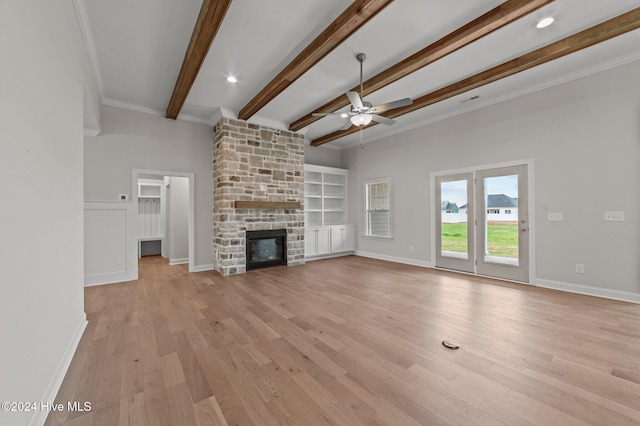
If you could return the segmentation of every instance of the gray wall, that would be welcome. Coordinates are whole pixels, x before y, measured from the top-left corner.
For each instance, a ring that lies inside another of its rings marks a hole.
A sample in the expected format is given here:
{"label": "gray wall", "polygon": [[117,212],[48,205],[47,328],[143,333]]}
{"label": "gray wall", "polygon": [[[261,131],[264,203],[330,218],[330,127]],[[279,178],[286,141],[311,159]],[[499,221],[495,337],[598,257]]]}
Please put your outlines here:
{"label": "gray wall", "polygon": [[[83,216],[82,171],[83,99],[82,72],[76,47],[81,38],[72,2],[7,0],[0,2],[0,50],[3,64],[0,68],[0,205],[0,345],[0,401],[52,401],[86,323],[83,306]],[[30,421],[42,425],[47,411],[0,412],[0,424],[23,425]]]}
{"label": "gray wall", "polygon": [[[430,263],[432,258],[431,247],[432,239],[430,193],[430,172],[529,159],[534,161],[535,268],[536,284],[640,301],[640,234],[638,215],[640,208],[640,137],[640,86],[638,80],[640,61],[623,66],[370,143],[343,152],[342,165],[350,170],[349,185],[349,204],[350,222],[356,223],[358,231],[357,251],[381,256],[395,257],[415,263]],[[364,202],[363,181],[386,177],[392,178],[393,242],[362,239]],[[604,210],[626,211],[626,222],[603,222]],[[547,212],[564,212],[564,222],[547,222]],[[585,274],[575,274],[575,263],[585,264]]]}
{"label": "gray wall", "polygon": [[103,105],[102,114],[102,133],[97,137],[85,137],[84,169],[85,173],[85,201],[116,200],[119,193],[131,194],[131,178],[132,168],[140,169],[190,173],[194,173],[195,207],[195,267],[213,267],[213,197],[212,130],[210,126],[183,121],[174,121],[159,116],[111,107]]}

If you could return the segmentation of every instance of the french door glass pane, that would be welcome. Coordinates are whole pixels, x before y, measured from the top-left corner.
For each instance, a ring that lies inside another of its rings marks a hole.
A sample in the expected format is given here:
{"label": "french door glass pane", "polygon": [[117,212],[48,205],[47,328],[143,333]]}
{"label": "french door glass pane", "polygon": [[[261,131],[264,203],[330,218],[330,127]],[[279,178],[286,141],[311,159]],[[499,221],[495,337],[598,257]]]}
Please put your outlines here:
{"label": "french door glass pane", "polygon": [[467,217],[468,195],[467,180],[460,180],[456,181],[451,181],[441,182],[441,255],[466,259],[468,258],[468,235]]}
{"label": "french door glass pane", "polygon": [[484,260],[490,262],[518,265],[519,250],[518,231],[518,174],[484,178],[485,222],[485,247]]}

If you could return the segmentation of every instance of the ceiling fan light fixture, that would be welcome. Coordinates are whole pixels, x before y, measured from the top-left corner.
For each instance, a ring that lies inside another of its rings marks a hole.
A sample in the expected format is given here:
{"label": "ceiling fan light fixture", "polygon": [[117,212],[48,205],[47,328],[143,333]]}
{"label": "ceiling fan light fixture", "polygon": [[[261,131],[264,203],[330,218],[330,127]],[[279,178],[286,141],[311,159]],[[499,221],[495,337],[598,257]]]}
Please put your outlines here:
{"label": "ceiling fan light fixture", "polygon": [[536,28],[540,29],[545,28],[552,24],[553,23],[555,19],[552,17],[546,17],[542,19],[536,24]]}
{"label": "ceiling fan light fixture", "polygon": [[365,126],[369,124],[372,121],[373,117],[371,114],[363,113],[359,114],[358,114],[351,117],[350,120],[354,125],[359,126]]}

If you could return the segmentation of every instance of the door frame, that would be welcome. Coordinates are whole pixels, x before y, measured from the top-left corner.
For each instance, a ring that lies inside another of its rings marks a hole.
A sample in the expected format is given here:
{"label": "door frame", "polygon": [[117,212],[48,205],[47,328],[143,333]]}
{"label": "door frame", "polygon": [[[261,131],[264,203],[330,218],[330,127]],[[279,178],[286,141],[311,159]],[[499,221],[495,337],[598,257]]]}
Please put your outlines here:
{"label": "door frame", "polygon": [[[528,207],[527,212],[529,220],[529,242],[528,246],[529,256],[529,264],[528,283],[523,284],[533,285],[536,275],[535,246],[535,217],[534,212],[535,200],[534,183],[535,172],[533,159],[519,160],[499,163],[487,164],[463,168],[445,170],[430,172],[430,205],[436,208],[436,177],[468,173],[473,173],[483,170],[525,165],[527,166],[527,177]],[[431,250],[431,257],[430,261],[434,268],[436,267],[436,217],[435,210],[429,212],[430,216]]]}
{"label": "door frame", "polygon": [[[194,214],[195,208],[194,173],[141,169],[132,168],[132,194],[133,212],[135,219],[133,224],[134,232],[128,244],[133,253],[137,253],[138,239],[138,175],[154,175],[174,177],[184,177],[188,178],[188,193],[189,198],[188,203],[188,213],[189,221],[188,225],[189,253],[189,261],[188,272],[194,272],[195,266],[195,229]],[[134,279],[138,279],[138,262],[136,261],[132,272]]]}

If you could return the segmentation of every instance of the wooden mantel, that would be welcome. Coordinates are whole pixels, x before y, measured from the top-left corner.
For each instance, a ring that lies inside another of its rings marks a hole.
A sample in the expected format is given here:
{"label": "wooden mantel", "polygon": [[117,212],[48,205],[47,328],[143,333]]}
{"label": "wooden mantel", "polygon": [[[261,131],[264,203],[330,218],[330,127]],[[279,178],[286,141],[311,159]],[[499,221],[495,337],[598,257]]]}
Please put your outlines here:
{"label": "wooden mantel", "polygon": [[234,202],[234,207],[237,209],[295,209],[301,209],[301,202],[260,201],[242,201],[238,200]]}

